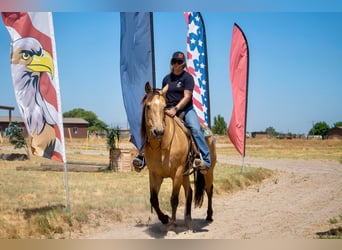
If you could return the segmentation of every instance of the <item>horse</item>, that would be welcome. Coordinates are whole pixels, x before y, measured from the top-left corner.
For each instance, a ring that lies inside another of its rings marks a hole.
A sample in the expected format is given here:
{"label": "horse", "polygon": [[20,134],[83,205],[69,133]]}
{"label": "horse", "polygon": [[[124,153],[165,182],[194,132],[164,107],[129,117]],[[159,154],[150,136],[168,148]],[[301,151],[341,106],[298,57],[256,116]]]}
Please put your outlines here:
{"label": "horse", "polygon": [[[179,202],[179,194],[182,185],[183,187],[186,201],[185,203],[184,220],[187,227],[191,228],[191,208],[193,196],[193,191],[190,182],[190,176],[192,171],[189,172],[194,160],[189,158],[192,142],[188,135],[174,119],[165,114],[167,85],[162,89],[152,88],[148,81],[145,85],[145,95],[142,101],[143,110],[142,113],[141,132],[144,142],[143,150],[146,164],[149,171],[150,202],[152,211],[155,210],[161,223],[169,225],[175,225],[176,219],[176,213]],[[195,207],[201,207],[203,202],[204,192],[207,193],[208,202],[206,222],[213,222],[212,195],[213,197],[213,173],[216,162],[216,151],[212,132],[210,137],[206,137],[206,141],[209,147],[211,158],[211,166],[207,174],[203,175],[199,170],[194,170],[194,184],[195,190],[194,199]],[[172,212],[171,218],[162,212],[159,206],[158,194],[164,178],[172,178],[172,191],[170,201]]]}

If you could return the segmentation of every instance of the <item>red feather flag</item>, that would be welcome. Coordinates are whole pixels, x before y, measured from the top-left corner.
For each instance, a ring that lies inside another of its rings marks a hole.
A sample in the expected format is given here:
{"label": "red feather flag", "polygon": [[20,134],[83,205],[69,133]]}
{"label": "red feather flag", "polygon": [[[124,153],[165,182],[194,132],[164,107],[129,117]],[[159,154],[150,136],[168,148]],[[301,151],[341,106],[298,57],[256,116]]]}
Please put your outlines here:
{"label": "red feather flag", "polygon": [[231,118],[230,123],[228,127],[228,135],[231,141],[239,153],[244,157],[245,155],[246,130],[247,112],[248,81],[249,61],[249,53],[247,41],[245,36],[243,32],[239,26],[235,22],[233,29],[231,46],[230,57],[230,77],[232,89],[233,101],[233,109]]}

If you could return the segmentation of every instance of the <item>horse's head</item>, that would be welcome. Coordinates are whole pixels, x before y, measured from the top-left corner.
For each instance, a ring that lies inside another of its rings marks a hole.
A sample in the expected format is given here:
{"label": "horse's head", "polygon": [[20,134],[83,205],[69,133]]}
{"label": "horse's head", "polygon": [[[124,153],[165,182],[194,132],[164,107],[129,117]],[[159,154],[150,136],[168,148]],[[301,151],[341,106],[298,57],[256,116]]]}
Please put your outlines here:
{"label": "horse's head", "polygon": [[146,94],[143,99],[143,102],[142,133],[148,133],[148,135],[152,135],[155,139],[160,139],[164,134],[164,130],[165,124],[164,120],[165,116],[166,98],[166,93],[168,88],[168,84],[162,89],[153,89],[150,85],[148,81],[145,85],[145,90]]}

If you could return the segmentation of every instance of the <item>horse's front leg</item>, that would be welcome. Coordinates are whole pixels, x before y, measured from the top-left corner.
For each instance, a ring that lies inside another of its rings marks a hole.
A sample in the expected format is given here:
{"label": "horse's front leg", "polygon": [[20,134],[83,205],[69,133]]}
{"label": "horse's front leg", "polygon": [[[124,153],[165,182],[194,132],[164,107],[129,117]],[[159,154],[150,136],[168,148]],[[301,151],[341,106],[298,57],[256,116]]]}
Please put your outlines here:
{"label": "horse's front leg", "polygon": [[168,224],[169,221],[169,217],[163,213],[160,209],[159,205],[159,201],[158,196],[162,182],[163,182],[163,178],[154,174],[150,171],[149,173],[150,189],[150,203],[156,212],[160,221],[164,224]]}
{"label": "horse's front leg", "polygon": [[178,171],[177,171],[176,175],[173,179],[173,185],[171,197],[170,201],[172,210],[172,215],[171,219],[173,223],[174,222],[176,221],[176,215],[177,209],[179,202],[179,197],[180,189],[183,183],[183,173],[182,168],[177,168],[180,170]]}

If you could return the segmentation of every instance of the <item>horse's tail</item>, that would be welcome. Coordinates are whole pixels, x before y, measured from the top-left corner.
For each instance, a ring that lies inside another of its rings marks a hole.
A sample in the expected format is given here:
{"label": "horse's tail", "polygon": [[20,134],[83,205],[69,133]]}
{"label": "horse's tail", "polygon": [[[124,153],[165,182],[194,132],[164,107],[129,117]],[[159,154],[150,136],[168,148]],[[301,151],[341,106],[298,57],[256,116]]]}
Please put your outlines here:
{"label": "horse's tail", "polygon": [[205,186],[205,179],[203,174],[198,170],[194,172],[194,181],[195,193],[194,197],[195,207],[201,207],[203,202]]}

